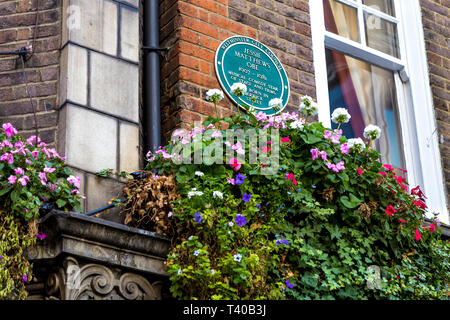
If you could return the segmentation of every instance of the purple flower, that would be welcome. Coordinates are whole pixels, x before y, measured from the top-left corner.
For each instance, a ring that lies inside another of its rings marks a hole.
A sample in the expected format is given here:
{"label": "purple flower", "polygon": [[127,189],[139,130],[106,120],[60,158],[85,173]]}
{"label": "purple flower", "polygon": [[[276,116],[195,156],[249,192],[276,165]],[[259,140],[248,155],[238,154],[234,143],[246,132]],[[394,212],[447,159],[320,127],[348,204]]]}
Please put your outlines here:
{"label": "purple flower", "polygon": [[276,240],[276,245],[278,246],[283,245],[281,244],[289,245],[289,241],[285,239],[282,236],[281,238]]}
{"label": "purple flower", "polygon": [[235,178],[235,184],[238,185],[243,184],[245,179],[247,178],[243,175],[239,173],[238,173]]}
{"label": "purple flower", "polygon": [[199,224],[201,223],[203,219],[200,213],[201,212],[196,212],[195,215],[195,219],[193,220]]}
{"label": "purple flower", "polygon": [[251,198],[252,198],[250,193],[246,194],[248,193],[244,193],[243,196],[242,200],[247,203]]}
{"label": "purple flower", "polygon": [[47,237],[46,234],[45,234],[41,232],[40,232],[36,235],[36,239],[37,238],[41,240],[45,239]]}
{"label": "purple flower", "polygon": [[261,209],[261,205],[259,204],[256,205],[256,206],[259,211]]}
{"label": "purple flower", "polygon": [[292,289],[293,288],[293,284],[292,284],[287,280],[286,279],[285,283],[288,288]]}
{"label": "purple flower", "polygon": [[24,282],[28,282],[28,276],[27,275],[23,275],[22,280]]}
{"label": "purple flower", "polygon": [[16,176],[10,176],[8,179],[9,184],[14,184],[16,182],[17,178]]}
{"label": "purple flower", "polygon": [[240,227],[244,226],[245,224],[246,226],[247,220],[246,222],[246,217],[241,215],[242,214],[237,214],[235,220],[236,224]]}

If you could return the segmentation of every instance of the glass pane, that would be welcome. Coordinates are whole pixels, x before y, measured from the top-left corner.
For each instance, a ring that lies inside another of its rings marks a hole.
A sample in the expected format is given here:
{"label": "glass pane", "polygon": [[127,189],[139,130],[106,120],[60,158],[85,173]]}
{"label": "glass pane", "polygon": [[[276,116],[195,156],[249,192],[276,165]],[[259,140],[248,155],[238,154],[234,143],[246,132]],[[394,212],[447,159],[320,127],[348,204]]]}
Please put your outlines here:
{"label": "glass pane", "polygon": [[[392,71],[386,70],[326,48],[329,96],[330,102],[330,115],[337,107],[346,107],[352,116],[350,122],[341,126],[344,134],[347,138],[354,138],[359,137],[364,139],[363,133],[365,127],[369,124],[374,124],[380,127],[382,131],[380,139],[376,141],[377,150],[384,155],[383,162],[402,168],[404,163],[402,150],[400,125],[398,113],[394,75]],[[337,129],[337,125],[332,123],[333,129]]]}
{"label": "glass pane", "polygon": [[377,16],[365,12],[364,16],[366,32],[367,45],[370,47],[395,57],[399,58],[399,53],[397,31],[397,24],[389,22]]}
{"label": "glass pane", "polygon": [[391,16],[395,16],[395,12],[393,0],[363,0],[363,3],[368,6],[374,9],[385,13]]}
{"label": "glass pane", "polygon": [[324,6],[325,24],[327,32],[328,31],[347,38],[357,42],[360,42],[359,30],[357,14],[357,9],[334,0],[323,0]]}

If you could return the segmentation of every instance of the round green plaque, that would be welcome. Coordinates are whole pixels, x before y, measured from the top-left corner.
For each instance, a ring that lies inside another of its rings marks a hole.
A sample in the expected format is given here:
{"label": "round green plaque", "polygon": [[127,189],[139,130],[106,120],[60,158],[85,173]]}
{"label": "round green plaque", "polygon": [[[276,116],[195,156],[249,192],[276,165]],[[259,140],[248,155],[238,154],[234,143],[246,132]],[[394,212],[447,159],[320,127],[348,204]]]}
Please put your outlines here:
{"label": "round green plaque", "polygon": [[[247,93],[239,99],[248,107],[254,107],[257,112],[261,111],[269,115],[281,112],[286,106],[289,100],[290,88],[287,75],[285,70],[281,63],[272,51],[263,44],[251,38],[243,36],[233,36],[223,41],[217,49],[215,59],[215,70],[220,83],[225,92],[232,100],[236,102],[236,97],[232,94],[230,89],[233,84],[237,82],[244,83],[247,87]],[[279,110],[275,110],[269,106],[269,101],[275,98],[282,99],[282,105]]]}

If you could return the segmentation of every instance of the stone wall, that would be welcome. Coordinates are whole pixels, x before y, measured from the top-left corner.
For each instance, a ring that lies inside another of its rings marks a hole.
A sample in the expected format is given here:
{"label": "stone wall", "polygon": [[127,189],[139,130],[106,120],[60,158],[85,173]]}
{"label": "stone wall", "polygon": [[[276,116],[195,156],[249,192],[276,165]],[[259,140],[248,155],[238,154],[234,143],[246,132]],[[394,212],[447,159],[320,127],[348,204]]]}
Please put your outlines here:
{"label": "stone wall", "polygon": [[[291,89],[290,107],[298,107],[300,95],[306,94],[315,97],[315,88],[308,0],[285,0],[281,1],[269,0],[160,0],[161,45],[171,48],[162,60],[161,78],[162,82],[162,117],[163,141],[169,137],[172,130],[178,126],[204,120],[208,116],[214,116],[214,108],[205,101],[205,94],[208,89],[220,87],[215,75],[214,62],[215,52],[221,41],[233,35],[243,35],[257,39],[273,50],[285,67],[289,77]],[[231,102],[226,98],[219,106],[219,116],[227,116],[236,110]]]}
{"label": "stone wall", "polygon": [[68,165],[75,169],[75,173],[82,177],[82,193],[86,195],[85,210],[89,211],[103,206],[113,197],[117,197],[122,185],[117,179],[99,178],[94,174],[103,169],[112,169],[117,172],[125,171],[130,172],[135,171],[141,167],[141,160],[139,120],[139,1],[79,0],[64,0],[62,11],[61,77],[59,101],[58,151],[66,156]]}
{"label": "stone wall", "polygon": [[[36,31],[36,42],[33,56],[25,64],[25,69],[33,102],[37,112],[37,119],[40,137],[47,143],[55,147],[57,122],[59,66],[59,50],[61,42],[61,0],[41,0],[38,21],[38,27]],[[11,122],[24,136],[35,135],[35,122],[32,107],[26,90],[21,61],[17,56],[0,56],[0,123]],[[21,0],[17,1],[0,1],[0,52],[13,51],[32,45],[35,33],[36,11],[36,0]]]}
{"label": "stone wall", "polygon": [[448,202],[450,205],[450,105],[450,39],[450,0],[421,0],[422,14],[422,19],[424,27],[425,42],[426,46],[429,66],[429,73],[434,102],[435,112],[438,127],[438,131],[442,161],[447,188]]}

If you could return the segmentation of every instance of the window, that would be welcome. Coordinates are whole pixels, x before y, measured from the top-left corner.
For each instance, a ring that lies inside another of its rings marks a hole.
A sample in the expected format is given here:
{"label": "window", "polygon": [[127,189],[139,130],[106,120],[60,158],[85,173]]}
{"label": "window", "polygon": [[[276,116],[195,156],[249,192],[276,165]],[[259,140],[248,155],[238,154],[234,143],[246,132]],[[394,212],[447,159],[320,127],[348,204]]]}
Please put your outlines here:
{"label": "window", "polygon": [[407,177],[411,187],[421,186],[428,198],[427,204],[430,212],[439,212],[441,222],[449,223],[449,218],[447,210],[435,121],[428,75],[419,0],[402,1],[396,0],[310,0],[312,32],[317,99],[320,107],[319,118],[325,126],[337,128],[330,120],[330,115],[336,107],[347,107],[352,116],[351,121],[342,127],[347,138],[362,137],[365,126],[369,124],[377,124],[382,130],[382,138],[377,141],[376,147],[384,156],[383,161],[408,170]]}

